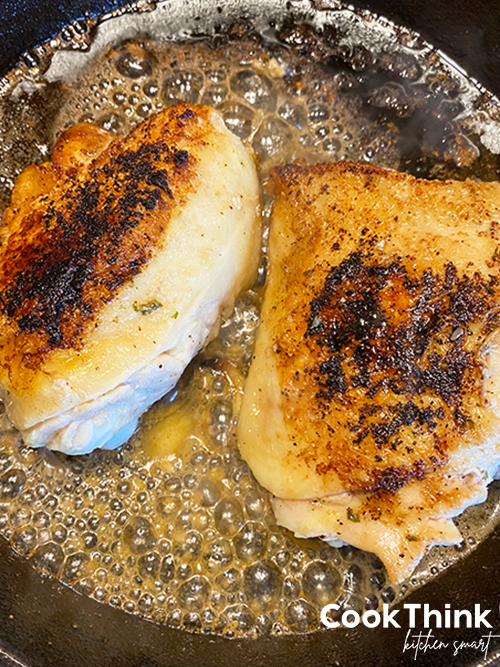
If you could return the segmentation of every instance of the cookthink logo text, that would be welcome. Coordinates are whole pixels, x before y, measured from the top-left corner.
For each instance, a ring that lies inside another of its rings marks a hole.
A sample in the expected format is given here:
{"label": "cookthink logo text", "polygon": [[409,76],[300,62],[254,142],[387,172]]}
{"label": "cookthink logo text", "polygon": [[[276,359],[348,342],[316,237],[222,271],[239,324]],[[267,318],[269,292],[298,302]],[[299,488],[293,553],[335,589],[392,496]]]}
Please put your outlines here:
{"label": "cookthink logo text", "polygon": [[[410,652],[416,661],[419,654],[438,651],[445,649],[451,650],[454,657],[464,650],[477,650],[486,658],[493,638],[500,637],[492,632],[484,634],[485,630],[491,630],[493,626],[488,619],[492,609],[481,609],[481,604],[475,604],[473,610],[452,610],[450,604],[445,604],[444,612],[430,608],[430,604],[404,604],[403,609],[390,610],[388,604],[383,604],[381,613],[377,610],[368,610],[360,615],[355,609],[342,609],[340,605],[333,603],[322,608],[321,620],[326,627],[331,628],[345,627],[353,628],[361,624],[369,628],[402,628],[401,622],[407,629],[402,652]],[[449,628],[474,629],[484,630],[471,639],[449,639],[449,632],[444,640],[436,636],[432,630]]]}

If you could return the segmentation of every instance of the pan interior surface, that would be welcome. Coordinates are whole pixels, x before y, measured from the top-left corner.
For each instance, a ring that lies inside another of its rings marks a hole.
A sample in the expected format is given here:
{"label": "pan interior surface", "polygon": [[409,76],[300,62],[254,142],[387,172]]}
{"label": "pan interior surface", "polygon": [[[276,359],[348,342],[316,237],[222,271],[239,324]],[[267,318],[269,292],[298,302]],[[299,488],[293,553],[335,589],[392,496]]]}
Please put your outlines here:
{"label": "pan interior surface", "polygon": [[[374,555],[348,547],[331,548],[319,540],[299,540],[275,524],[268,497],[238,455],[235,431],[239,404],[252,353],[266,271],[267,224],[273,200],[264,193],[263,259],[255,286],[241,297],[217,339],[193,362],[176,389],[149,410],[135,436],[120,450],[73,458],[25,447],[4,416],[0,444],[0,534],[43,575],[55,577],[85,596],[168,626],[215,634],[250,637],[312,632],[321,628],[319,616],[322,605],[332,602],[361,611],[397,602],[469,553],[497,525],[500,489],[493,484],[486,504],[468,509],[456,521],[465,539],[459,547],[434,548],[406,583],[392,586]],[[427,178],[496,179],[500,149],[497,100],[416,35],[381,18],[337,4],[295,2],[293,14],[282,2],[258,2],[243,11],[239,2],[228,2],[216,12],[208,3],[170,1],[147,11],[119,12],[91,26],[81,22],[65,29],[53,42],[33,50],[0,82],[0,205],[6,207],[16,175],[29,163],[46,161],[57,134],[77,121],[92,121],[123,134],[152,113],[179,100],[212,105],[221,110],[226,123],[258,155],[260,177],[264,183],[270,167],[303,157],[311,162],[345,159],[399,169]]]}

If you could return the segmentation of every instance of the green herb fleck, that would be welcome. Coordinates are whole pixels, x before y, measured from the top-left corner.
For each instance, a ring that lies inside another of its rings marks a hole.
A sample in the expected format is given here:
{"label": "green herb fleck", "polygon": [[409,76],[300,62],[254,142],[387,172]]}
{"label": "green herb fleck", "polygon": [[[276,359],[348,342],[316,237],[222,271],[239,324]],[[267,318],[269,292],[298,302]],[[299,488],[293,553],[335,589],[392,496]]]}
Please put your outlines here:
{"label": "green herb fleck", "polygon": [[162,307],[162,304],[155,300],[152,300],[148,302],[141,304],[133,303],[133,309],[137,312],[141,313],[143,315],[148,315],[158,309]]}
{"label": "green herb fleck", "polygon": [[497,245],[494,252],[492,259],[493,263],[494,262],[500,259],[500,246]]}
{"label": "green herb fleck", "polygon": [[173,319],[177,319],[177,318],[179,314],[178,310],[177,312],[176,310],[175,312],[172,316]]}
{"label": "green herb fleck", "polygon": [[355,513],[349,506],[347,509],[347,519],[351,521],[359,524],[360,520],[359,514]]}
{"label": "green herb fleck", "polygon": [[417,536],[410,534],[409,533],[406,537],[408,541],[413,542],[419,541],[419,539]]}
{"label": "green herb fleck", "polygon": [[468,418],[466,420],[466,424],[469,429],[475,429],[475,423],[472,419]]}

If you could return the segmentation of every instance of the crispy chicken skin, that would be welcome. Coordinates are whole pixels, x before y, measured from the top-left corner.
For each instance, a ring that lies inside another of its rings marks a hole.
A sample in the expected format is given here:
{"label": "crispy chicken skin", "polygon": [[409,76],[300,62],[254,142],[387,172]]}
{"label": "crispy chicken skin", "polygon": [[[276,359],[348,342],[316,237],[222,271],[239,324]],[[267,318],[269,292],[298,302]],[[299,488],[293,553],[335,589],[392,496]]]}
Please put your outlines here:
{"label": "crispy chicken skin", "polygon": [[173,106],[141,123],[127,137],[118,137],[92,124],[78,124],[63,133],[54,147],[50,164],[28,166],[15,183],[11,204],[2,217],[0,256],[0,391],[10,417],[29,445],[45,445],[70,453],[83,453],[97,446],[116,447],[131,435],[142,412],[175,384],[182,370],[196,352],[217,333],[220,316],[230,312],[237,294],[253,280],[259,253],[259,189],[253,158],[226,128],[218,113],[207,107]]}
{"label": "crispy chicken skin", "polygon": [[270,270],[254,357],[247,382],[239,426],[239,448],[260,483],[272,492],[277,521],[302,537],[320,536],[334,543],[339,540],[376,553],[385,564],[393,582],[408,576],[431,544],[460,542],[460,534],[450,519],[470,504],[481,502],[500,462],[499,354],[500,298],[500,183],[424,181],[390,170],[348,163],[313,165],[296,164],[274,169],[269,188],[275,194],[269,252]]}

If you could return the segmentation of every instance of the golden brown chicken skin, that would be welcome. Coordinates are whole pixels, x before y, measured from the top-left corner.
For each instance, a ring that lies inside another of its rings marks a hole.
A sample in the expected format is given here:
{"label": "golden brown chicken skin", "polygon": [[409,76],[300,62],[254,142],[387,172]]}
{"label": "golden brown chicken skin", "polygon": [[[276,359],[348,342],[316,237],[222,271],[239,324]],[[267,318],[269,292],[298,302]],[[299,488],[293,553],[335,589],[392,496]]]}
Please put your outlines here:
{"label": "golden brown chicken skin", "polygon": [[[379,553],[397,579],[409,571],[430,543],[455,541],[460,538],[450,522],[428,524],[459,513],[466,505],[484,498],[486,483],[498,467],[500,434],[495,385],[498,361],[487,354],[494,348],[500,317],[499,247],[500,237],[500,184],[490,183],[424,181],[394,171],[349,163],[289,166],[273,170],[270,188],[275,195],[270,242],[270,271],[255,355],[245,393],[239,431],[241,452],[260,482],[275,495],[278,520],[302,536],[322,535],[337,538]],[[384,522],[387,534],[397,526],[399,565],[384,553]]]}
{"label": "golden brown chicken skin", "polygon": [[15,333],[15,348],[8,356],[7,363],[11,369],[37,368],[48,353],[57,348],[79,348],[84,330],[89,327],[102,307],[112,299],[118,289],[133,278],[150,259],[169,222],[169,211],[180,204],[193,187],[192,171],[196,158],[184,150],[175,149],[179,134],[196,145],[203,143],[207,127],[197,121],[207,110],[177,107],[157,115],[148,125],[109,146],[116,136],[89,123],[74,126],[60,137],[54,149],[52,165],[31,166],[16,184],[11,205],[4,214],[3,223],[9,240],[0,253],[0,296],[2,309]]}
{"label": "golden brown chicken skin", "polygon": [[253,280],[259,256],[260,194],[253,157],[226,127],[218,111],[179,103],[142,122],[127,137],[118,137],[92,124],[79,124],[64,132],[56,142],[50,163],[28,166],[15,183],[11,204],[2,218],[0,258],[0,392],[9,416],[29,445],[44,445],[70,453],[84,453],[96,447],[116,447],[133,434],[139,416],[150,404],[172,388],[189,360],[217,333],[221,317],[229,313],[239,292]]}

